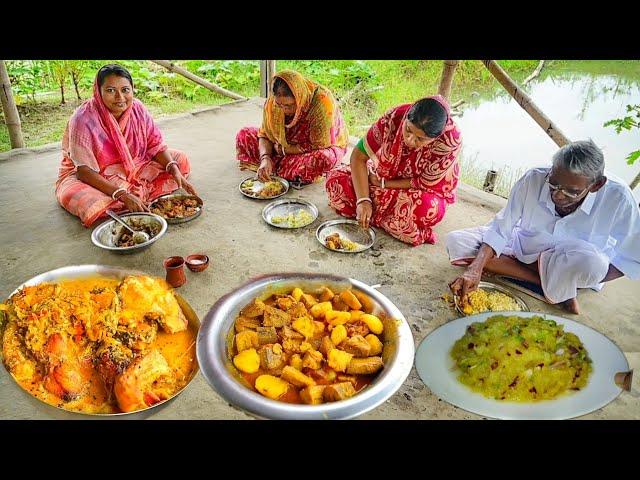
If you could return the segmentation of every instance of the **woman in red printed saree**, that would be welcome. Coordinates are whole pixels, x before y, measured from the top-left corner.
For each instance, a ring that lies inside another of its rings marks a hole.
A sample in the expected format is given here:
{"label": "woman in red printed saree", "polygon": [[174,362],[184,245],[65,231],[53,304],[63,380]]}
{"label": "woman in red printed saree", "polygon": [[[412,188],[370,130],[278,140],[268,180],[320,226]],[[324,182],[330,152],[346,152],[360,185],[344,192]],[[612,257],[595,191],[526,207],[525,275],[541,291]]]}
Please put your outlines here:
{"label": "woman in red printed saree", "polygon": [[264,106],[263,122],[261,128],[247,127],[239,131],[236,138],[236,150],[241,169],[257,170],[258,178],[264,181],[269,180],[271,175],[275,174],[288,180],[309,183],[313,182],[340,162],[346,152],[348,134],[339,108],[331,92],[326,88],[304,77],[295,71],[283,70],[274,75],[272,91]]}
{"label": "woman in red printed saree", "polygon": [[325,188],[328,194],[330,206],[343,216],[356,217],[363,227],[371,225],[382,228],[395,238],[415,246],[425,243],[436,243],[436,235],[431,228],[441,221],[445,213],[446,205],[454,202],[459,173],[459,166],[456,158],[461,145],[460,132],[450,116],[446,100],[440,96],[434,96],[390,109],[371,127],[366,135],[353,150],[349,166],[339,167],[328,174]]}
{"label": "woman in red printed saree", "polygon": [[63,155],[55,192],[59,203],[72,214],[79,217],[86,228],[105,215],[107,209],[118,211],[148,211],[147,205],[156,198],[180,188],[195,194],[195,190],[186,179],[190,171],[189,159],[183,152],[167,148],[160,132],[148,111],[141,102],[133,98],[133,83],[130,73],[119,65],[112,64],[101,67],[94,82],[93,97],[78,108],[72,116],[65,131],[62,144]]}

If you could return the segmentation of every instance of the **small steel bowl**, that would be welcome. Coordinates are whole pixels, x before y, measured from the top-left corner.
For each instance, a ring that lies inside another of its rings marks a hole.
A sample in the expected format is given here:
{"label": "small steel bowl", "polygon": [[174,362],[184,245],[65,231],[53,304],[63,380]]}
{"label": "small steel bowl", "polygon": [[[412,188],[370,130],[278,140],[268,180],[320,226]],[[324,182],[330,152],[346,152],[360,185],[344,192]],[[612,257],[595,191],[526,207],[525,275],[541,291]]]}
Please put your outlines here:
{"label": "small steel bowl", "polygon": [[143,212],[129,213],[120,215],[121,218],[126,219],[130,218],[139,220],[150,225],[160,226],[160,230],[158,234],[151,238],[147,242],[127,247],[119,247],[115,244],[124,228],[112,219],[107,220],[95,228],[92,233],[91,238],[93,244],[100,248],[118,253],[133,253],[138,252],[148,247],[154,243],[166,233],[168,226],[166,220],[160,216],[152,213]]}
{"label": "small steel bowl", "polygon": [[[197,340],[197,357],[205,379],[226,401],[260,418],[281,419],[347,419],[356,417],[373,409],[387,400],[401,387],[411,370],[415,352],[413,336],[409,325],[401,312],[389,299],[369,285],[354,279],[327,274],[295,273],[282,273],[257,277],[219,299],[204,318]],[[292,404],[269,399],[252,390],[233,364],[228,351],[229,339],[233,334],[235,321],[240,310],[254,299],[269,294],[290,291],[295,286],[312,292],[325,285],[335,291],[350,288],[365,295],[373,305],[372,312],[380,317],[384,326],[382,355],[384,367],[367,387],[352,397],[345,400],[317,405]]]}
{"label": "small steel bowl", "polygon": [[194,254],[186,257],[185,262],[187,266],[191,271],[196,272],[202,272],[208,267],[209,263],[209,256],[202,254]]}

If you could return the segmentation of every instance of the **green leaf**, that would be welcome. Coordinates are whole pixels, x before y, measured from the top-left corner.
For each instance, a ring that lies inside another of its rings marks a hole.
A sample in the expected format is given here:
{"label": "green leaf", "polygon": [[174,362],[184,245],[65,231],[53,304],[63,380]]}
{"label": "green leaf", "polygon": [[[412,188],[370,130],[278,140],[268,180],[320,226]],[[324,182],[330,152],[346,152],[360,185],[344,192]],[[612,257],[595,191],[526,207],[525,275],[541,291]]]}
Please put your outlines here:
{"label": "green leaf", "polygon": [[629,165],[633,165],[635,161],[639,158],[640,158],[640,150],[638,150],[631,152],[626,158],[628,166]]}

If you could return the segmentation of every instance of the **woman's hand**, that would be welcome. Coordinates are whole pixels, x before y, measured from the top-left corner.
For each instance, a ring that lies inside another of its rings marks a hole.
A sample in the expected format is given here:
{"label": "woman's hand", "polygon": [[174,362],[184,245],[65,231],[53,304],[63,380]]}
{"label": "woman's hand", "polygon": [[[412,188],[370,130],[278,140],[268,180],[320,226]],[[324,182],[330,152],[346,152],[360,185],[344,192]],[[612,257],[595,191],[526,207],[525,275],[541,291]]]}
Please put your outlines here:
{"label": "woman's hand", "polygon": [[371,202],[367,201],[364,201],[357,205],[356,212],[356,219],[364,229],[369,228],[370,221],[372,217],[373,211],[373,206]]}
{"label": "woman's hand", "polygon": [[183,189],[192,195],[197,195],[195,188],[188,182],[180,170],[178,166],[174,164],[170,167],[171,173],[175,180],[179,188]]}
{"label": "woman's hand", "polygon": [[275,166],[273,161],[269,156],[264,156],[257,171],[257,176],[260,181],[266,182],[271,180],[271,175],[273,175]]}
{"label": "woman's hand", "polygon": [[150,211],[141,199],[135,195],[130,193],[126,193],[116,198],[123,203],[126,207],[129,212],[148,212]]}
{"label": "woman's hand", "polygon": [[481,280],[482,270],[470,265],[463,274],[450,283],[449,286],[453,294],[458,295],[463,302],[466,301],[466,296],[471,292],[477,289]]}
{"label": "woman's hand", "polygon": [[379,178],[376,174],[372,173],[369,173],[368,178],[370,186],[371,185],[379,187],[381,186],[381,182]]}
{"label": "woman's hand", "polygon": [[273,150],[276,155],[281,156],[285,156],[285,151],[283,146],[277,143],[274,143],[273,146]]}

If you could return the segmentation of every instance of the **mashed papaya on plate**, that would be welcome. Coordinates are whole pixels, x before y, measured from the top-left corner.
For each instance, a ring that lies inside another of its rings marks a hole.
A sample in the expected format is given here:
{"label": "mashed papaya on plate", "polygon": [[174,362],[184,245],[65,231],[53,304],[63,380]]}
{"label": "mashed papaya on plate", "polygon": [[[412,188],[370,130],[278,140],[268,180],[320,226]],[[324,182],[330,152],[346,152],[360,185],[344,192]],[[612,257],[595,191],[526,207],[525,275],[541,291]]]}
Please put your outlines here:
{"label": "mashed papaya on plate", "polygon": [[460,382],[491,399],[524,402],[553,399],[567,392],[581,390],[586,386],[592,369],[591,360],[583,344],[577,336],[564,330],[563,326],[540,316],[526,317],[496,315],[483,322],[475,322],[469,325],[463,337],[456,341],[451,351]]}

